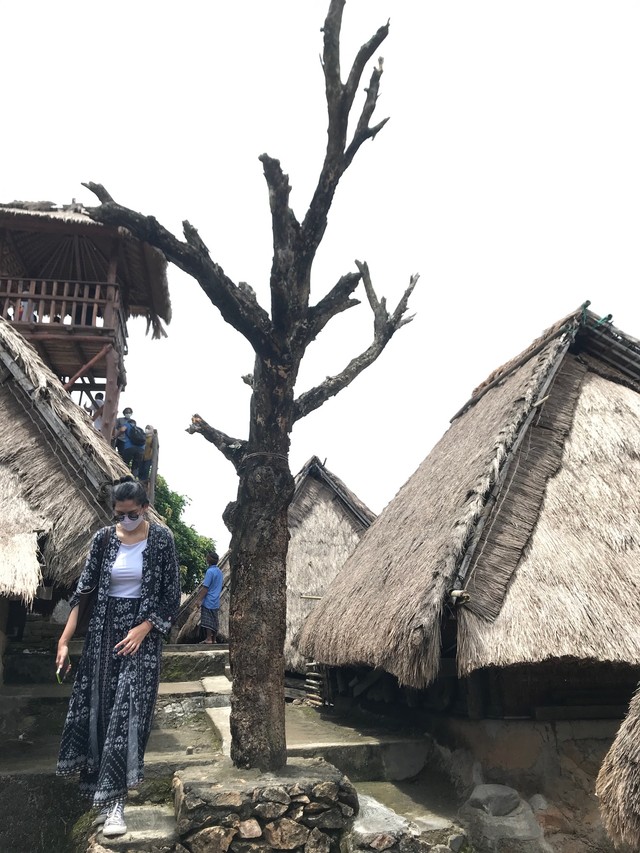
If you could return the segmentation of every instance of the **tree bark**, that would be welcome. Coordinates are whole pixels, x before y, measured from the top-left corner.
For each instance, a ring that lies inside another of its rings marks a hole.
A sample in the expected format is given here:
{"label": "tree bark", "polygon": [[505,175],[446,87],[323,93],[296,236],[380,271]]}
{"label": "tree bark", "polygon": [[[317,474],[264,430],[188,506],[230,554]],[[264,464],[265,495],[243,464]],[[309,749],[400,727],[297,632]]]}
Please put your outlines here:
{"label": "tree bark", "polygon": [[231,583],[230,610],[230,659],[233,682],[230,723],[232,740],[231,755],[233,763],[240,767],[258,767],[263,770],[281,768],[286,762],[284,676],[284,645],[286,629],[286,559],[289,539],[288,512],[294,485],[288,462],[293,406],[293,392],[298,363],[292,363],[286,356],[275,362],[256,359],[250,417],[250,432],[247,450],[238,468],[239,484],[237,501],[226,509],[225,522],[232,532],[230,551]]}

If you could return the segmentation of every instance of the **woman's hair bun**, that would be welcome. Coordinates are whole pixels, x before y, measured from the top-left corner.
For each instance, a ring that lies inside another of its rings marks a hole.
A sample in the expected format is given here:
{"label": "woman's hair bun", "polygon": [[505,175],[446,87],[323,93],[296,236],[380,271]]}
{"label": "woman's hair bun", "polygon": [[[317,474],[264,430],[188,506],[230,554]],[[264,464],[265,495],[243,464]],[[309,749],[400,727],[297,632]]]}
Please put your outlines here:
{"label": "woman's hair bun", "polygon": [[114,480],[113,484],[114,486],[130,482],[136,482],[135,478],[131,475],[126,475],[117,480]]}

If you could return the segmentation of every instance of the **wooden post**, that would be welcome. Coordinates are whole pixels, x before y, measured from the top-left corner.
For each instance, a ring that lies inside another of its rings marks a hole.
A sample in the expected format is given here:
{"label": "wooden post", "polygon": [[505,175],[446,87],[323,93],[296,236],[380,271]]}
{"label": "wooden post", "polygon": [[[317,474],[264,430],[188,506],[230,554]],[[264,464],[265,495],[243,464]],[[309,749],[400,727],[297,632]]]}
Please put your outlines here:
{"label": "wooden post", "polygon": [[152,441],[152,458],[147,491],[150,504],[154,504],[157,473],[158,469],[159,449],[159,442],[157,432],[156,430]]}
{"label": "wooden post", "polygon": [[106,441],[111,443],[113,430],[115,425],[119,403],[120,387],[118,379],[119,375],[120,360],[124,354],[118,351],[117,318],[117,266],[120,242],[119,238],[115,237],[111,242],[107,278],[106,301],[103,324],[105,329],[113,329],[117,331],[114,337],[115,344],[106,355],[106,379],[105,396],[101,432]]}
{"label": "wooden post", "polygon": [[106,302],[103,321],[105,328],[115,329],[117,320],[116,314],[117,310],[117,300],[116,296],[117,280],[117,266],[120,242],[119,238],[114,238],[111,243],[108,269],[107,274]]}
{"label": "wooden post", "polygon": [[115,347],[111,346],[105,357],[106,365],[106,376],[105,399],[103,410],[102,426],[100,432],[108,443],[111,443],[112,435],[115,424],[119,402],[120,388],[118,380],[120,356]]}

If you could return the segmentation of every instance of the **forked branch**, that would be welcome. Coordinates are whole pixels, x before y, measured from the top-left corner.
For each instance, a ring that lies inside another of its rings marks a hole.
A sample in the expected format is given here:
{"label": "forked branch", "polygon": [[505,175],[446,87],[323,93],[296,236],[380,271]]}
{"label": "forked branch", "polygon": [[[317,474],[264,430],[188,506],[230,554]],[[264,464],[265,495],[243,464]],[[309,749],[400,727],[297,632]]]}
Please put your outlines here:
{"label": "forked branch", "polygon": [[325,402],[346,387],[364,370],[376,360],[396,331],[411,321],[414,315],[405,316],[409,299],[420,276],[416,274],[411,276],[409,285],[403,294],[394,312],[390,315],[386,309],[386,302],[384,298],[378,299],[373,288],[367,264],[355,261],[361,274],[369,302],[374,315],[374,339],[371,345],[362,353],[351,361],[340,374],[330,377],[314,388],[302,394],[294,403],[294,422],[300,419],[321,406]]}
{"label": "forked branch", "polygon": [[347,144],[349,117],[365,66],[389,33],[389,23],[381,27],[358,51],[350,70],[346,84],[342,83],[340,69],[340,34],[345,0],[332,0],[323,26],[324,40],[322,63],[325,79],[325,90],[328,114],[328,137],[326,153],[318,183],[302,226],[302,242],[305,248],[305,262],[309,268],[326,229],[328,213],[341,176],[351,163],[357,151],[366,139],[374,138],[384,125],[387,119],[372,127],[368,126],[376,106],[382,67],[381,59],[372,75],[364,105],[357,123],[352,140]]}

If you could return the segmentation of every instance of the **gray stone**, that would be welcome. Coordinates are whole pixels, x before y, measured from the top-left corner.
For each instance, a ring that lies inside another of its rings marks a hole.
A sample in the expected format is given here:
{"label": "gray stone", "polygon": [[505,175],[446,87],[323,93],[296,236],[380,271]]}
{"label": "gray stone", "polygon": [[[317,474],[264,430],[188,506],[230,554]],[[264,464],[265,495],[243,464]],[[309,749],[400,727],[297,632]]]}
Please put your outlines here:
{"label": "gray stone", "polygon": [[368,846],[377,851],[383,851],[389,849],[395,844],[397,839],[392,835],[383,833],[376,836],[370,840]]}
{"label": "gray stone", "polygon": [[540,794],[535,794],[530,798],[529,803],[533,811],[546,811],[549,806],[548,802],[544,796]]}
{"label": "gray stone", "polygon": [[461,833],[457,833],[452,835],[448,838],[447,845],[449,849],[453,853],[459,853],[459,852],[465,843],[466,839],[465,835]]}
{"label": "gray stone", "polygon": [[355,812],[353,808],[343,803],[338,803],[339,807],[342,814],[346,817],[353,817]]}
{"label": "gray stone", "polygon": [[304,812],[306,815],[317,814],[330,808],[330,805],[326,803],[312,802],[304,806]]}
{"label": "gray stone", "polygon": [[228,828],[213,826],[201,830],[190,837],[189,842],[192,853],[227,853],[233,839],[237,831],[235,828]]}
{"label": "gray stone", "polygon": [[533,851],[540,851],[548,849],[540,844],[543,840],[543,832],[536,820],[530,807],[527,803],[520,801],[520,805],[507,815],[491,815],[477,808],[470,807],[469,802],[461,809],[460,814],[467,826],[471,844],[479,851],[489,851],[495,853],[499,850],[515,852],[522,842],[528,842],[525,846]]}
{"label": "gray stone", "polygon": [[288,805],[283,803],[275,802],[261,802],[254,806],[253,811],[256,815],[265,820],[272,820],[282,816],[287,811]]}
{"label": "gray stone", "polygon": [[331,838],[316,828],[314,828],[309,835],[309,836],[305,845],[305,853],[329,853],[331,845]]}
{"label": "gray stone", "polygon": [[280,803],[288,804],[291,802],[291,798],[283,786],[273,786],[262,789],[259,799]]}
{"label": "gray stone", "polygon": [[313,827],[317,827],[323,829],[345,829],[350,822],[342,814],[339,809],[333,808],[316,815],[309,815],[305,814],[303,821],[306,826]]}
{"label": "gray stone", "polygon": [[303,804],[294,804],[289,807],[287,811],[285,816],[290,819],[296,821],[300,821],[303,816],[304,812],[304,808]]}
{"label": "gray stone", "polygon": [[431,848],[431,853],[450,853],[450,848],[446,846],[441,844],[437,844]]}
{"label": "gray stone", "polygon": [[279,820],[268,824],[264,828],[264,836],[268,844],[276,849],[291,850],[305,844],[311,832],[305,827],[284,817]]}
{"label": "gray stone", "polygon": [[292,796],[292,802],[307,804],[311,802],[310,798],[304,794]]}
{"label": "gray stone", "polygon": [[343,777],[338,795],[338,800],[354,809],[354,814],[358,814],[359,808],[359,801],[356,789],[350,781],[345,777]]}
{"label": "gray stone", "polygon": [[262,834],[262,830],[260,824],[254,819],[250,819],[248,820],[239,822],[238,829],[238,836],[243,839],[252,838],[259,838]]}
{"label": "gray stone", "polygon": [[431,851],[431,844],[423,838],[410,835],[403,835],[399,837],[398,846],[398,850],[402,853],[426,853],[426,851]]}
{"label": "gray stone", "polygon": [[241,840],[236,836],[233,841],[230,848],[230,853],[270,853],[271,849],[263,840],[254,841],[246,840]]}
{"label": "gray stone", "polygon": [[312,789],[312,795],[318,799],[327,799],[334,802],[338,797],[339,788],[337,783],[329,781],[326,781],[315,785]]}
{"label": "gray stone", "polygon": [[495,784],[484,784],[476,786],[468,801],[468,805],[473,808],[481,810],[490,815],[495,816],[500,816],[507,815],[514,811],[518,806],[520,802],[520,798],[518,794],[514,789],[507,786]]}

